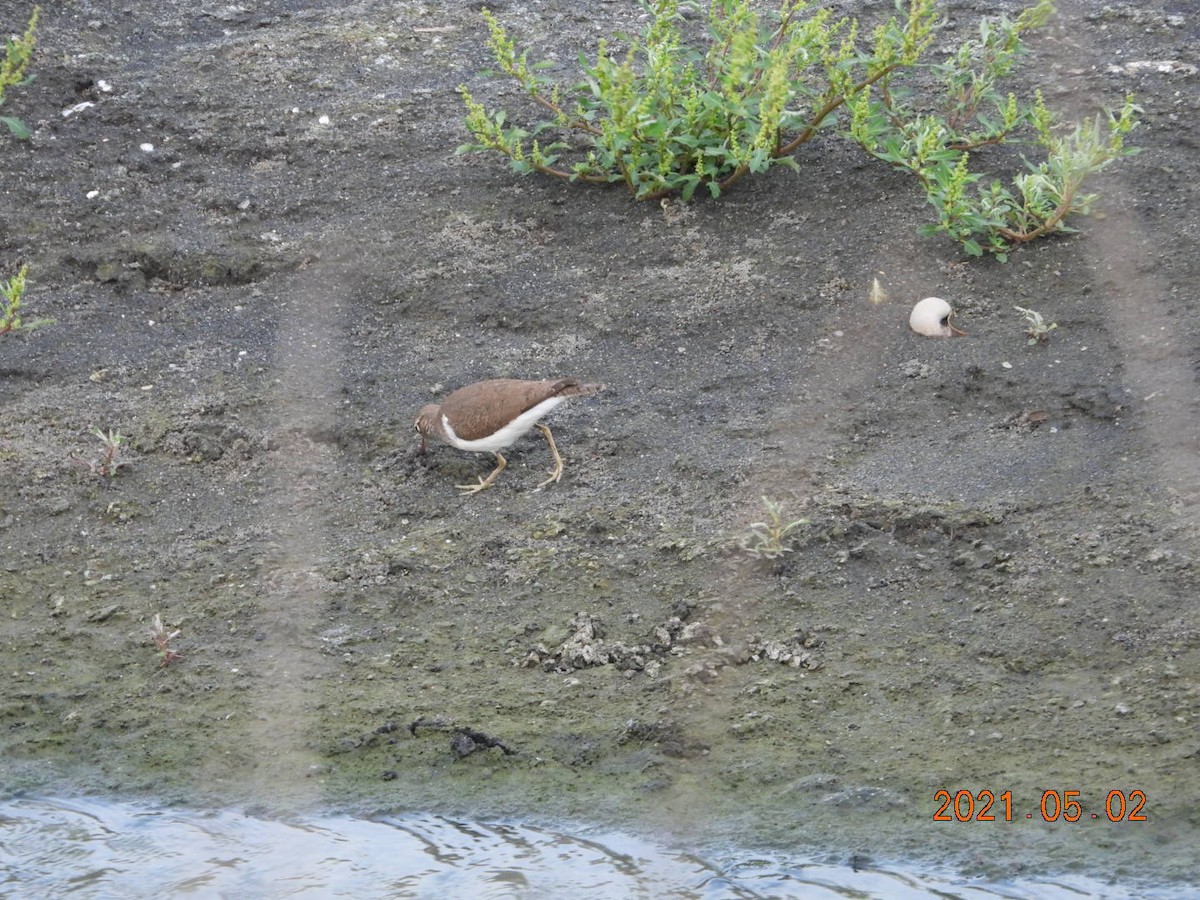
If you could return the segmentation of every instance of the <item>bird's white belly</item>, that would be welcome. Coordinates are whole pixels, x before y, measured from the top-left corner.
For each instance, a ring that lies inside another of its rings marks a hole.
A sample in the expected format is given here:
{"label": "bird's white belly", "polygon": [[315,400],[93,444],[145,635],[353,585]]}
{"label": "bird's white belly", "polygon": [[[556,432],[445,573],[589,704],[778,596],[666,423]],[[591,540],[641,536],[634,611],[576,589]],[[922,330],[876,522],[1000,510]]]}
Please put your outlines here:
{"label": "bird's white belly", "polygon": [[496,452],[510,446],[533,427],[539,419],[550,411],[566,398],[559,396],[555,396],[547,399],[526,411],[506,425],[489,436],[474,440],[464,440],[455,433],[448,418],[443,414],[442,423],[448,444],[463,450],[478,452]]}

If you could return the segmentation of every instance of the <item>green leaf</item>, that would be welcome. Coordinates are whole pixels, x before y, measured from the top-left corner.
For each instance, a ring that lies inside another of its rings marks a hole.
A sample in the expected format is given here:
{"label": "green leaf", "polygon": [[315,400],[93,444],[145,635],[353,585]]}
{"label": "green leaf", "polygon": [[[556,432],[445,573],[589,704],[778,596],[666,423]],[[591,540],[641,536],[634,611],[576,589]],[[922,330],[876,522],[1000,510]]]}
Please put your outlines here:
{"label": "green leaf", "polygon": [[10,117],[0,116],[0,123],[4,124],[17,139],[29,139],[31,136],[31,132],[21,120],[14,117]]}
{"label": "green leaf", "polygon": [[651,120],[641,126],[641,135],[643,139],[651,141],[657,141],[663,139],[667,132],[667,124],[659,120]]}
{"label": "green leaf", "polygon": [[968,239],[961,242],[966,254],[975,257],[981,257],[983,254],[983,248],[974,240]]}

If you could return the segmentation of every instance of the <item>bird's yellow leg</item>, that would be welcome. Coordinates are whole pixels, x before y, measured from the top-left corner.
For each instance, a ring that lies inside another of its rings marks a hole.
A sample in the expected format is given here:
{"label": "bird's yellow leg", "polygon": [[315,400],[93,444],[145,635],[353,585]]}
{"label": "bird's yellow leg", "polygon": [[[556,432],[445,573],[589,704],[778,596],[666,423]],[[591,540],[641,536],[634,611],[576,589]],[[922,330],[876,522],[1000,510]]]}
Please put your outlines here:
{"label": "bird's yellow leg", "polygon": [[480,478],[478,484],[455,485],[459,490],[464,492],[464,495],[477,493],[491,486],[499,475],[506,467],[506,461],[502,455],[498,452],[494,454],[497,461],[497,467],[485,478]]}
{"label": "bird's yellow leg", "polygon": [[561,477],[563,470],[563,461],[557,449],[556,445],[549,427],[543,424],[538,424],[536,427],[542,432],[548,443],[555,462],[555,468],[547,479],[538,484],[539,489],[553,482],[557,482]]}

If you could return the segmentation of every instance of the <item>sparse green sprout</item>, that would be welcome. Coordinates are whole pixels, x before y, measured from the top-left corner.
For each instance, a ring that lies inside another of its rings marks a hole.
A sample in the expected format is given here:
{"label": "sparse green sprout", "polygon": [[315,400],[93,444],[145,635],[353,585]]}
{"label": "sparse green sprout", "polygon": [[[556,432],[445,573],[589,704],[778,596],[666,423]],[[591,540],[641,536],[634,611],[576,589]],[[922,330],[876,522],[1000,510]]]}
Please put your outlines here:
{"label": "sparse green sprout", "polygon": [[[4,104],[5,94],[8,88],[29,83],[34,78],[25,74],[36,43],[35,32],[41,9],[35,5],[24,33],[20,38],[5,38],[4,55],[0,62],[0,106]],[[31,133],[27,126],[18,118],[7,116],[0,116],[0,122],[6,126],[14,136],[24,139],[30,138]]]}
{"label": "sparse green sprout", "polygon": [[157,649],[161,668],[167,667],[177,660],[183,659],[183,656],[170,646],[170,642],[182,634],[179,629],[168,632],[162,621],[161,614],[156,613],[150,631],[150,635]]}
{"label": "sparse green sprout", "polygon": [[37,319],[30,321],[23,321],[20,315],[22,300],[26,287],[27,266],[23,266],[13,277],[0,283],[0,335],[18,331],[29,331],[54,323],[54,319]]}
{"label": "sparse green sprout", "polygon": [[1014,306],[1015,310],[1022,314],[1025,322],[1028,346],[1032,346],[1047,340],[1050,332],[1058,327],[1057,323],[1045,323],[1042,315],[1036,311],[1018,306]]}
{"label": "sparse green sprout", "polygon": [[795,530],[810,523],[808,519],[802,518],[787,522],[782,503],[776,502],[765,496],[762,499],[766,512],[765,521],[751,523],[739,542],[740,548],[753,558],[774,560],[791,551],[789,538]]}
{"label": "sparse green sprout", "polygon": [[128,466],[128,462],[119,458],[127,438],[118,431],[114,430],[104,431],[97,427],[92,429],[92,433],[102,442],[103,448],[101,456],[97,459],[86,461],[77,459],[76,462],[94,474],[106,479],[115,476],[120,469]]}
{"label": "sparse green sprout", "polygon": [[[747,174],[760,174],[776,164],[797,168],[793,153],[822,129],[837,129],[874,157],[914,173],[938,217],[923,233],[950,235],[971,257],[990,252],[1003,261],[1014,247],[1047,234],[1070,231],[1064,220],[1087,213],[1094,197],[1079,193],[1083,180],[1113,160],[1137,152],[1123,144],[1140,111],[1129,97],[1121,109],[1060,129],[1038,91],[1029,103],[1000,88],[1024,52],[1023,34],[1044,24],[1054,12],[1052,0],[1038,0],[1012,19],[1004,15],[981,18],[978,32],[937,64],[922,61],[944,23],[936,0],[896,0],[897,13],[862,39],[857,21],[805,0],[781,0],[774,12],[760,12],[754,0],[712,0],[707,21],[707,41],[695,46],[684,40],[680,0],[649,0],[650,20],[641,36],[625,39],[629,49],[617,55],[601,40],[593,62],[581,55],[582,81],[566,87],[545,72],[549,63],[532,63],[489,10],[482,11],[489,30],[488,46],[500,73],[509,76],[549,116],[527,128],[512,124],[504,110],[491,112],[460,85],[472,139],[457,152],[488,151],[505,155],[514,170],[588,183],[623,183],[636,199],[658,199],[674,193],[689,201],[699,188],[716,197]],[[1011,179],[1012,188],[971,168],[983,148],[1015,142],[1037,148],[1045,157]]]}

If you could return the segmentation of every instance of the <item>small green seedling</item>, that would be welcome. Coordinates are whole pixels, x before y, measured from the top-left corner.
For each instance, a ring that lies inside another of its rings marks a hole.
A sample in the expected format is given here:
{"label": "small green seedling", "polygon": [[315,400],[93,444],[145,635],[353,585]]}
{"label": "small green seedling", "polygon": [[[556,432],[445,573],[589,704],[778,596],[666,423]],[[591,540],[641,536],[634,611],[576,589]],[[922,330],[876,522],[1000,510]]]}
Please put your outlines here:
{"label": "small green seedling", "polygon": [[1032,346],[1047,340],[1050,332],[1058,327],[1057,323],[1045,323],[1043,316],[1034,310],[1013,306],[1024,317],[1028,339],[1028,345]]}
{"label": "small green seedling", "polygon": [[100,458],[88,461],[76,459],[75,462],[101,478],[107,479],[115,476],[120,469],[128,466],[128,462],[119,458],[127,438],[118,431],[110,430],[106,432],[99,428],[93,428],[91,433],[97,437],[103,444],[103,450]]}
{"label": "small green seedling", "polygon": [[765,521],[751,523],[739,543],[742,550],[750,556],[757,559],[777,559],[792,550],[788,538],[799,527],[810,524],[808,519],[802,518],[786,522],[782,503],[773,501],[764,496],[762,500],[767,513]]}
{"label": "small green seedling", "polygon": [[161,615],[156,613],[149,633],[157,649],[161,668],[167,667],[176,661],[183,659],[183,656],[170,646],[170,642],[182,634],[179,629],[168,632],[161,619]]}

